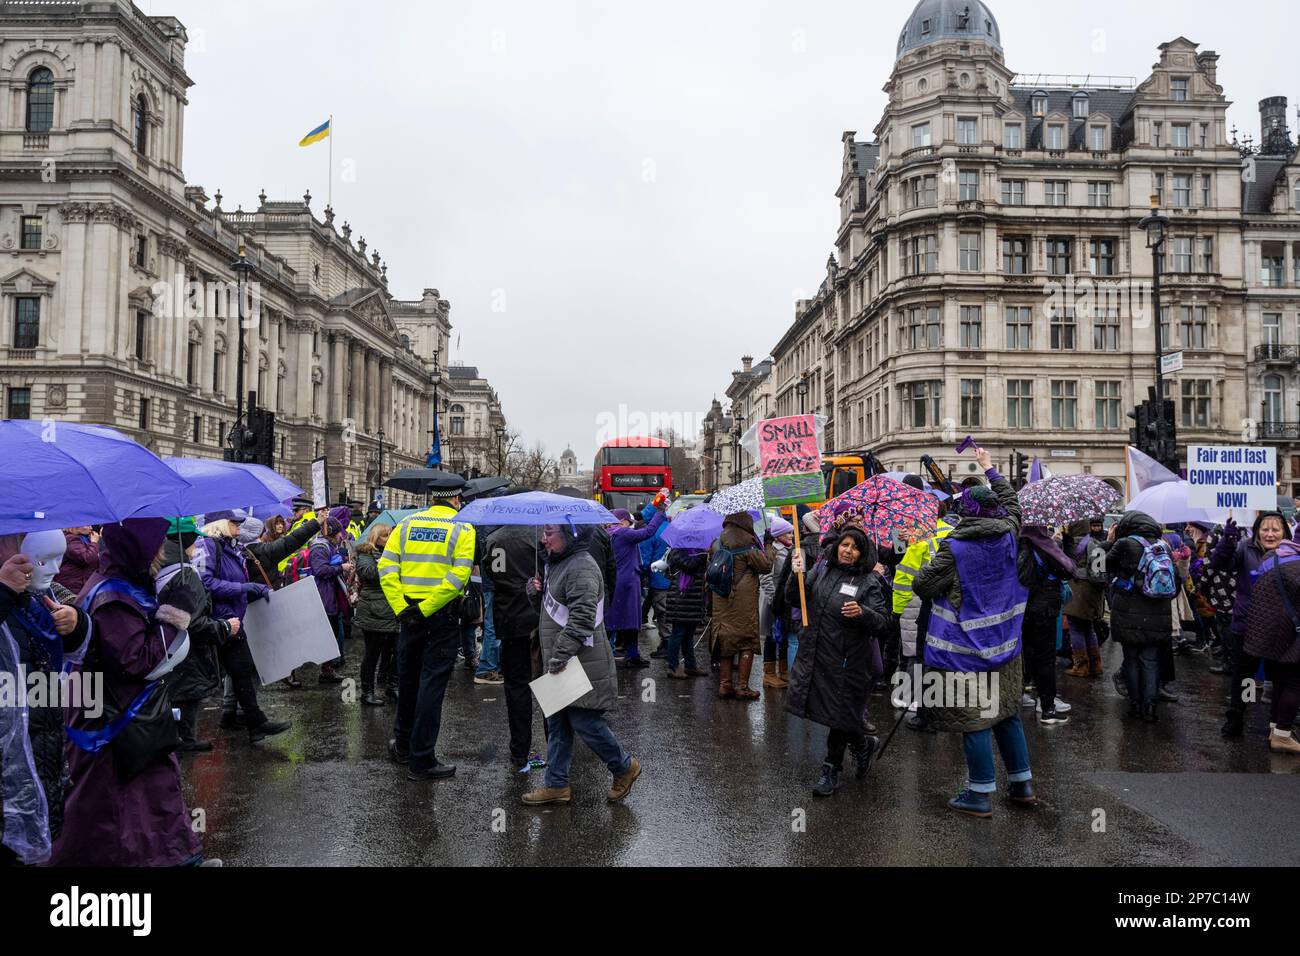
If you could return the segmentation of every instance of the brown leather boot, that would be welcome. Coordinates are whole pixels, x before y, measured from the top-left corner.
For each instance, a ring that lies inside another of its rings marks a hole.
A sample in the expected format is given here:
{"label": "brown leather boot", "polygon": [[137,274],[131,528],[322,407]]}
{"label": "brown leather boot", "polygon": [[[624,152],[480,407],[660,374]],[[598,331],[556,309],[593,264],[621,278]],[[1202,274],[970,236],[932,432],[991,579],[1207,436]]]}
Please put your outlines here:
{"label": "brown leather boot", "polygon": [[777,674],[777,667],[776,662],[764,662],[763,666],[764,672],[764,676],[762,684],[764,688],[778,689],[783,686]]}
{"label": "brown leather boot", "polygon": [[737,678],[735,691],[737,699],[749,702],[761,700],[761,694],[749,688],[754,660],[754,652],[745,652],[740,655],[739,674]]}
{"label": "brown leather boot", "polygon": [[1086,678],[1090,676],[1089,658],[1086,654],[1077,651],[1072,654],[1073,660],[1073,665],[1064,671],[1065,675],[1078,678]]}
{"label": "brown leather boot", "polygon": [[1089,676],[1093,678],[1098,678],[1102,677],[1104,672],[1102,656],[1100,648],[1089,648],[1089,657],[1090,667]]}
{"label": "brown leather boot", "polygon": [[789,687],[789,669],[787,665],[787,658],[784,650],[781,649],[779,658],[777,662],[777,670],[778,676],[784,687]]}
{"label": "brown leather boot", "polygon": [[718,694],[719,698],[725,700],[736,699],[736,693],[732,682],[733,662],[731,658],[723,658],[720,662],[720,684]]}

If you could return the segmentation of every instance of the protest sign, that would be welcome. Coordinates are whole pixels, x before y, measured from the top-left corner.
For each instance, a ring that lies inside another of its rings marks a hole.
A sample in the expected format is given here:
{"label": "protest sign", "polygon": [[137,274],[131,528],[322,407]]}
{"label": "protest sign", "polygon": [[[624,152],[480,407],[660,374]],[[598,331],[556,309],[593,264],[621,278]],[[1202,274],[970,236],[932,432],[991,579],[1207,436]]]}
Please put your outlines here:
{"label": "protest sign", "polygon": [[327,464],[327,459],[323,457],[313,460],[311,468],[313,508],[318,509],[328,508],[329,500]]}
{"label": "protest sign", "polygon": [[808,415],[764,421],[758,427],[757,437],[759,448],[760,469],[767,505],[782,506],[818,503],[825,499],[825,485],[822,473],[822,461],[815,416]]}
{"label": "protest sign", "polygon": [[270,601],[256,601],[249,604],[244,621],[244,632],[261,680],[268,686],[288,677],[294,669],[306,663],[324,664],[339,658],[339,646],[328,619],[314,577],[306,577],[281,590],[272,592]]}
{"label": "protest sign", "polygon": [[1242,511],[1270,511],[1277,509],[1277,449],[1248,446],[1191,446],[1188,450],[1188,505],[1197,508]]}

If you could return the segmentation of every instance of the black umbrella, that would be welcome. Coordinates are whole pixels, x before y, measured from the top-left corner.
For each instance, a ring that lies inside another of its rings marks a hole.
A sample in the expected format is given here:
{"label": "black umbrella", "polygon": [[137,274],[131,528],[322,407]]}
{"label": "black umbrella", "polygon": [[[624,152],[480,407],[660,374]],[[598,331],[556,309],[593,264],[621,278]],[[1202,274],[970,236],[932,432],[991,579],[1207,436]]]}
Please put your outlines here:
{"label": "black umbrella", "polygon": [[502,477],[484,477],[471,480],[465,484],[464,498],[468,500],[489,495],[492,492],[510,487],[512,480]]}
{"label": "black umbrella", "polygon": [[434,483],[445,482],[464,482],[457,476],[438,470],[423,468],[401,470],[396,473],[386,482],[384,486],[415,494],[425,494]]}

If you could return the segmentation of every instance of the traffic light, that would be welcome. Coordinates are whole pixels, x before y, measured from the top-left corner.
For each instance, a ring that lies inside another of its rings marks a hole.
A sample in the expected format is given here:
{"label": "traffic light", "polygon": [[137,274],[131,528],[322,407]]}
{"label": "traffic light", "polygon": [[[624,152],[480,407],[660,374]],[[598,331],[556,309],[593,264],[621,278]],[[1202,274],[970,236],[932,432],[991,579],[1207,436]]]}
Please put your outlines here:
{"label": "traffic light", "polygon": [[1128,417],[1134,420],[1136,428],[1130,429],[1130,444],[1175,473],[1181,469],[1177,445],[1177,429],[1175,417],[1176,406],[1172,400],[1166,400],[1161,403],[1151,399],[1138,406]]}
{"label": "traffic light", "polygon": [[276,419],[275,413],[266,409],[256,408],[250,413],[249,430],[251,438],[246,448],[244,460],[249,463],[259,464],[269,468],[274,468],[275,431]]}
{"label": "traffic light", "polygon": [[1030,464],[1030,457],[1022,453],[1015,452],[1015,485],[1018,489],[1023,487],[1028,481],[1028,471]]}

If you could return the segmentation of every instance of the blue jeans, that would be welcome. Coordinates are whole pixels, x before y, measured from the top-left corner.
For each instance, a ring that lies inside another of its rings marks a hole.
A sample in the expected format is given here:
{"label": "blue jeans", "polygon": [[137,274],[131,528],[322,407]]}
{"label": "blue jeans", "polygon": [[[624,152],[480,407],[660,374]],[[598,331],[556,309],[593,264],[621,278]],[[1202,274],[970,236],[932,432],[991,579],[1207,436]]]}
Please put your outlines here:
{"label": "blue jeans", "polygon": [[684,658],[685,666],[690,669],[697,669],[697,663],[694,647],[695,636],[698,625],[691,623],[675,623],[667,639],[666,658],[667,667],[671,671],[677,671],[680,659]]}
{"label": "blue jeans", "polygon": [[990,730],[964,734],[964,746],[969,778],[968,788],[975,793],[994,793],[997,789],[993,750],[993,741],[995,736],[1010,783],[1020,783],[1032,780],[1028,751],[1020,716],[1017,714],[1003,721]]}
{"label": "blue jeans", "polygon": [[575,707],[569,707],[552,716],[548,722],[548,747],[545,783],[547,788],[563,789],[569,786],[569,770],[573,755],[573,743],[575,732],[605,764],[612,774],[619,776],[631,766],[631,758],[624,750],[608,726],[603,712]]}
{"label": "blue jeans", "polygon": [[784,635],[788,650],[788,658],[787,662],[789,671],[793,671],[799,644],[799,636],[801,628],[791,623],[784,623],[785,633]]}
{"label": "blue jeans", "polygon": [[480,656],[480,664],[475,676],[482,676],[499,671],[499,653],[500,643],[496,636],[493,619],[493,591],[484,591],[484,619],[482,627],[482,648]]}

